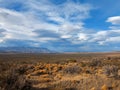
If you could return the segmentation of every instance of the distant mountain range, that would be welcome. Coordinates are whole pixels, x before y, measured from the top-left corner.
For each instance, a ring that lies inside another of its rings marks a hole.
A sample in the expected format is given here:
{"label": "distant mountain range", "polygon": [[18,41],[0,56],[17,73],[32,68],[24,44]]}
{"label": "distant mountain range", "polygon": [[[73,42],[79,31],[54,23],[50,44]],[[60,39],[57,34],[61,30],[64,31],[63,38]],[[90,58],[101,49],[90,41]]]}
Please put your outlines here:
{"label": "distant mountain range", "polygon": [[52,51],[46,48],[34,47],[0,47],[0,53],[54,53],[54,51]]}

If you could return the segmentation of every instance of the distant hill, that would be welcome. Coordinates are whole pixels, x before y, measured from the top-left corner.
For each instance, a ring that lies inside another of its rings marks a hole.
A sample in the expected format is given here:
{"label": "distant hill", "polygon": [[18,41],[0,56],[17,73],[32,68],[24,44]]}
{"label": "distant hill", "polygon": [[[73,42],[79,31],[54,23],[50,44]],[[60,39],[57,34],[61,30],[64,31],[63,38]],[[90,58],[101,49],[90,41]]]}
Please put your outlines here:
{"label": "distant hill", "polygon": [[54,51],[52,51],[46,48],[34,47],[0,47],[0,53],[54,53]]}

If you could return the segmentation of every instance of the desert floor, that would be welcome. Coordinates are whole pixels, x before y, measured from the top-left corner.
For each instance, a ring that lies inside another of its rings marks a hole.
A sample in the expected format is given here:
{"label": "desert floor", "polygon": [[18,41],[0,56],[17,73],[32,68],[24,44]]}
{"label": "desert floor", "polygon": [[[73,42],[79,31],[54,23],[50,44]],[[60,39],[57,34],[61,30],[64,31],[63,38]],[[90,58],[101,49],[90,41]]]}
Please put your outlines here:
{"label": "desert floor", "polygon": [[0,90],[120,90],[120,53],[118,52],[113,52],[109,53],[73,53],[53,54],[18,54],[10,53],[6,54],[2,53],[0,55]]}

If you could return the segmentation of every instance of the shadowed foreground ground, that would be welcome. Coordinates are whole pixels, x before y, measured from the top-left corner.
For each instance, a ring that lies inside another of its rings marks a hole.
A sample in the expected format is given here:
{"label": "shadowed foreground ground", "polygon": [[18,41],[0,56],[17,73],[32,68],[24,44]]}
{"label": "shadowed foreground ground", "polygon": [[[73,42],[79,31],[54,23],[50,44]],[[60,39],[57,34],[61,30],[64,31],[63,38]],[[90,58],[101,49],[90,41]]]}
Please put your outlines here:
{"label": "shadowed foreground ground", "polygon": [[0,90],[120,90],[120,53],[80,53],[72,54],[74,53],[68,54],[0,54]]}

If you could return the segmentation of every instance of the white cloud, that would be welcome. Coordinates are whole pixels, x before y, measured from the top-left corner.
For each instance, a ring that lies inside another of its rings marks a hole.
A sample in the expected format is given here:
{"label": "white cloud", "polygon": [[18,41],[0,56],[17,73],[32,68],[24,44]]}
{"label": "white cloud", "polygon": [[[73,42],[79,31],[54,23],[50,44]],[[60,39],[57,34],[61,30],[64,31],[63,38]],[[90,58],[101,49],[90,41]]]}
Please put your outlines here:
{"label": "white cloud", "polygon": [[112,30],[108,30],[104,31],[104,34],[100,37],[104,37],[103,40],[100,41],[100,44],[114,44],[112,43],[116,44],[114,43],[120,43],[120,16],[114,16],[110,17],[105,21],[108,22],[112,23],[112,26],[108,27]]}
{"label": "white cloud", "polygon": [[[112,43],[120,43],[120,29],[117,28],[115,28],[119,26],[113,26],[115,27],[109,30],[99,30],[101,31],[92,30],[95,32],[90,32],[90,30],[84,27],[84,23],[83,20],[88,18],[90,10],[92,9],[90,5],[72,2],[71,1],[63,3],[59,5],[56,5],[52,3],[48,0],[39,0],[41,1],[35,0],[28,0],[30,1],[26,1],[27,5],[27,10],[25,11],[18,11],[4,8],[0,8],[0,29],[5,29],[4,34],[1,38],[0,36],[0,43],[2,43],[6,41],[14,39],[19,40],[28,40],[36,42],[38,42],[37,45],[39,45],[38,43],[53,41],[62,41],[63,39],[71,43],[72,44],[80,45],[81,44],[88,44],[88,48],[90,47],[89,44],[102,45],[104,45]],[[107,22],[109,22],[113,24],[114,25],[119,25],[120,23],[120,16],[116,16],[112,17],[107,18]],[[81,48],[86,48],[86,46],[82,46]]]}
{"label": "white cloud", "polygon": [[6,9],[0,8],[0,28],[2,28],[6,30],[4,39],[11,39],[9,38],[14,39],[20,39],[22,38],[27,39],[25,38],[29,39],[33,34],[32,31],[30,27],[32,24],[32,22],[28,20],[28,19],[25,15],[18,12]]}
{"label": "white cloud", "polygon": [[103,31],[99,31],[94,34],[91,34],[91,38],[92,37],[90,41],[98,43],[99,45],[103,45],[113,43],[114,43],[118,42],[116,43],[120,42],[120,37],[119,39],[120,34],[120,30],[105,30]]}
{"label": "white cloud", "polygon": [[68,39],[72,37],[72,35],[62,35],[61,38],[66,39]]}
{"label": "white cloud", "polygon": [[119,42],[120,44],[120,36],[115,36],[117,37],[111,37],[107,39],[106,38],[106,42],[109,42],[114,43],[112,42],[117,43]]}
{"label": "white cloud", "polygon": [[88,35],[84,33],[79,33],[78,36],[78,40],[83,41],[81,40],[85,41],[88,40]]}
{"label": "white cloud", "polygon": [[[12,10],[0,8],[0,28],[2,28],[6,30],[5,35],[2,39],[1,42],[8,39],[12,39],[25,40],[31,40],[38,41],[36,40],[40,41],[40,38],[35,38],[36,34],[36,33],[33,32],[34,30],[39,29],[48,29],[48,31],[50,27],[50,30],[54,30],[55,32],[56,28],[56,27],[59,28],[56,25],[54,25],[47,23],[42,22],[37,20],[33,17],[28,16],[28,14],[24,13],[17,12]],[[47,39],[49,38],[45,39],[41,38],[41,42],[43,40],[51,40],[49,39],[51,38]],[[54,40],[54,39],[50,39],[52,40]]]}
{"label": "white cloud", "polygon": [[109,22],[113,24],[114,25],[120,25],[120,16],[112,16],[114,17],[109,17],[107,20],[107,22]]}
{"label": "white cloud", "polygon": [[[80,30],[81,31],[84,27],[83,26],[84,24],[82,20],[88,18],[89,16],[89,11],[91,10],[91,6],[87,4],[76,3],[74,2],[69,1],[59,5],[56,5],[52,3],[48,0],[40,0],[42,1],[34,0],[35,1],[31,0],[25,2],[27,6],[23,6],[28,8],[27,9],[26,11],[18,11],[4,8],[0,8],[0,28],[2,28],[6,30],[5,35],[1,40],[1,42],[10,39],[27,40],[31,40],[40,42],[44,41],[57,40],[62,38],[72,40],[76,39],[76,36]],[[35,37],[39,34],[34,32],[36,30],[48,30],[51,32],[55,32],[55,33],[60,35],[60,37],[52,37],[48,35],[49,36],[39,37]],[[23,2],[24,3],[22,0],[21,3]]]}

